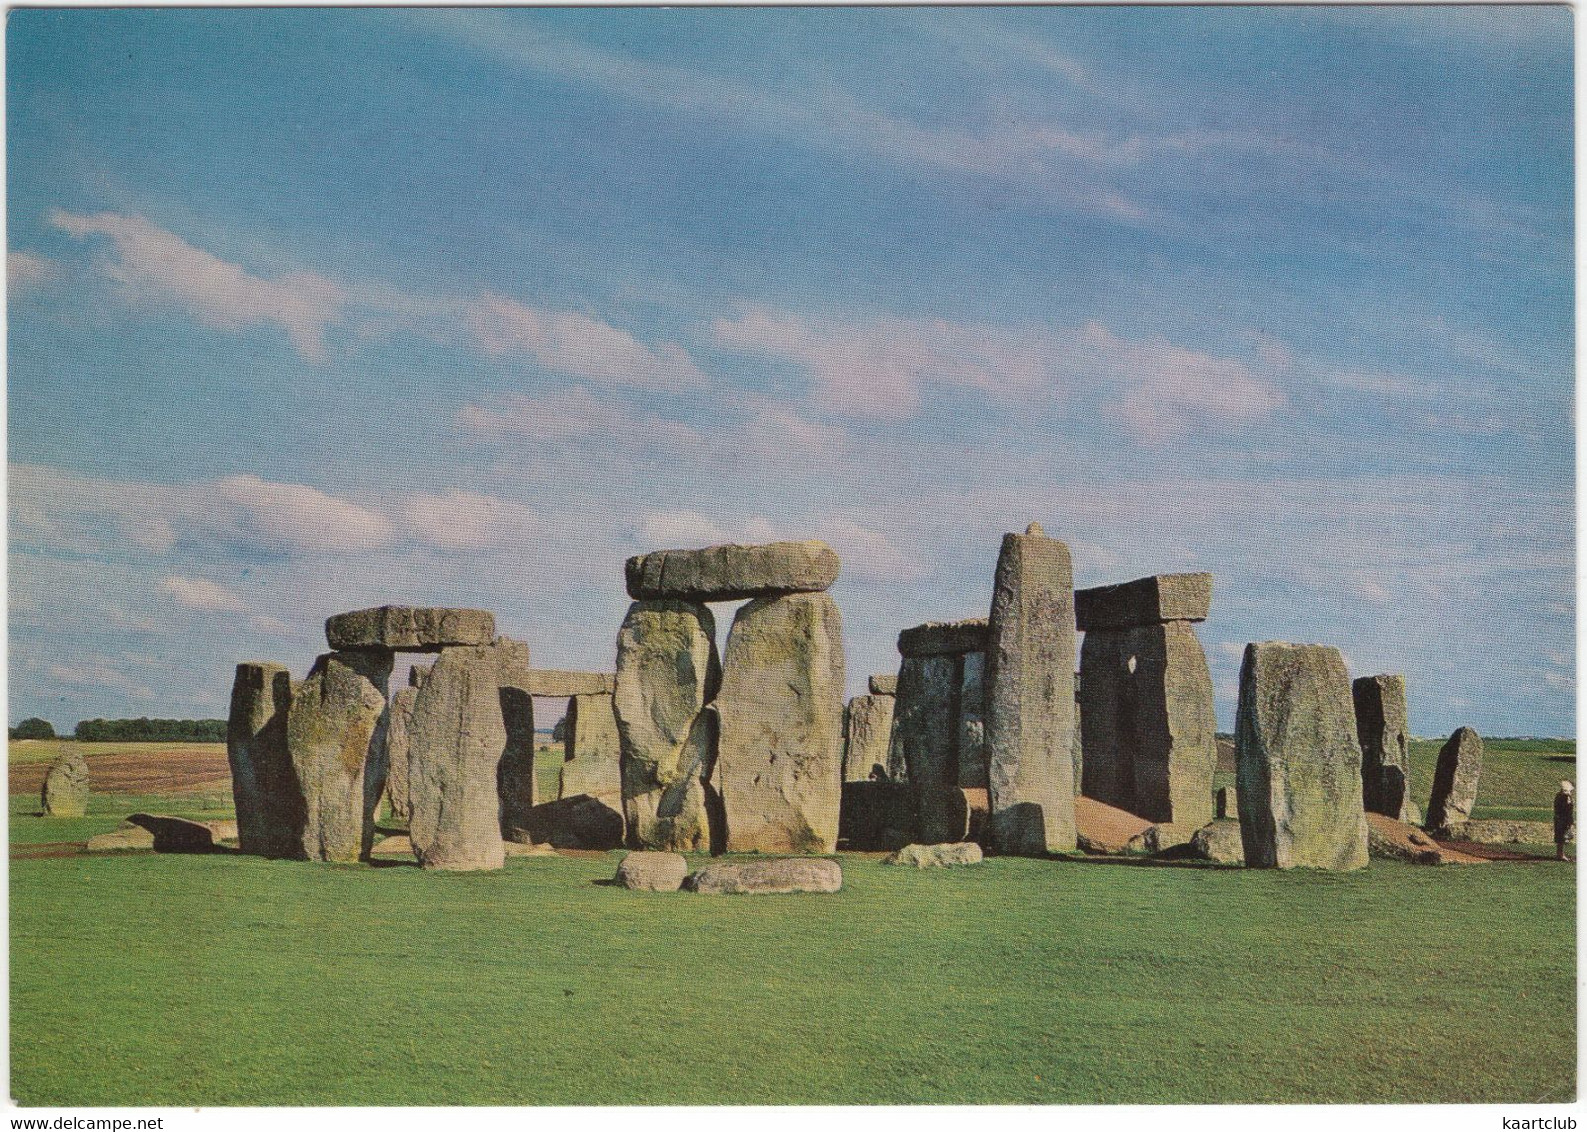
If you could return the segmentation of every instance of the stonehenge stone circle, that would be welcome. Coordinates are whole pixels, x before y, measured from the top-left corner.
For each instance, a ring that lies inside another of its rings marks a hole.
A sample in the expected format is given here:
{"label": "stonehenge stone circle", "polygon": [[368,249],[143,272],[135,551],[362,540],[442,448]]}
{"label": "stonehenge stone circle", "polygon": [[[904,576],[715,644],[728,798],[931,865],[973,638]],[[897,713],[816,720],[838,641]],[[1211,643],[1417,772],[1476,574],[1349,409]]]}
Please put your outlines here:
{"label": "stonehenge stone circle", "polygon": [[270,662],[242,662],[236,666],[227,727],[227,749],[238,828],[239,849],[244,853],[274,858],[289,858],[301,855],[302,797],[298,788],[287,740],[287,725],[292,699],[292,680],[286,666]]}
{"label": "stonehenge stone circle", "polygon": [[727,852],[831,853],[836,847],[843,775],[843,718],[845,670],[841,617],[836,602],[826,593],[799,593],[754,599],[738,611],[727,638],[720,687],[713,706],[720,724],[713,782],[720,794]]}
{"label": "stonehenge stone circle", "polygon": [[806,892],[832,893],[842,889],[842,872],[838,862],[829,858],[783,858],[737,863],[720,863],[707,866],[685,878],[684,889],[701,894],[716,895],[751,894],[786,894]]}
{"label": "stonehenge stone circle", "polygon": [[981,847],[972,841],[959,843],[911,844],[896,851],[881,861],[883,865],[923,868],[948,867],[982,863],[983,853]]}
{"label": "stonehenge stone circle", "polygon": [[411,815],[409,788],[409,763],[410,733],[414,708],[420,687],[411,685],[400,689],[392,696],[387,729],[388,771],[386,794],[392,816],[406,821]]}
{"label": "stonehenge stone circle", "polygon": [[961,663],[961,680],[958,698],[958,729],[957,742],[958,784],[964,787],[988,789],[988,774],[984,735],[985,673],[985,651],[974,651],[963,655]]}
{"label": "stonehenge stone circle", "polygon": [[[948,795],[931,789],[942,785],[986,789],[983,712],[984,653],[988,623],[982,617],[952,622],[930,622],[904,630],[897,640],[902,659],[898,680],[889,763],[902,762],[904,778],[917,787],[920,836],[928,841],[936,832],[955,824],[951,815],[929,813],[930,805],[950,800]],[[971,700],[965,700],[968,667],[969,678]]]}
{"label": "stonehenge stone circle", "polygon": [[874,674],[869,677],[868,685],[870,694],[877,695],[896,696],[898,683],[897,674]]}
{"label": "stonehenge stone circle", "polygon": [[47,770],[41,790],[41,802],[43,814],[48,817],[81,817],[86,814],[90,779],[86,761],[80,753],[73,751],[55,760]]}
{"label": "stonehenge stone circle", "polygon": [[744,546],[724,545],[692,550],[660,550],[627,559],[625,570],[628,594],[636,600],[672,599],[695,602],[734,601],[784,594],[826,591],[836,581],[841,563],[832,548],[815,539]]}
{"label": "stonehenge stone circle", "polygon": [[1087,628],[1082,646],[1079,698],[1084,757],[1082,793],[1165,825],[1165,845],[1184,841],[1213,818],[1212,784],[1217,758],[1213,686],[1205,655],[1189,619],[1127,622],[1131,619],[1189,611],[1204,619],[1210,605],[1211,575],[1160,575],[1076,593],[1078,618]]}
{"label": "stonehenge stone circle", "polygon": [[1408,717],[1404,676],[1391,674],[1358,677],[1352,684],[1358,735],[1363,755],[1363,795],[1366,812],[1383,814],[1401,821],[1408,819],[1406,807],[1411,791],[1408,746]]}
{"label": "stonehenge stone circle", "polygon": [[408,607],[388,605],[331,616],[326,623],[326,636],[331,649],[336,651],[367,650],[437,652],[447,646],[489,646],[495,639],[495,619],[491,612],[476,609]]}
{"label": "stonehenge stone circle", "polygon": [[619,864],[614,880],[619,886],[630,890],[660,892],[674,892],[681,888],[688,871],[686,859],[679,853],[652,851],[635,851],[627,854]]}
{"label": "stonehenge stone circle", "polygon": [[1246,646],[1240,677],[1236,735],[1238,804],[1246,865],[1253,867],[1355,869],[1368,864],[1368,836],[1361,789],[1361,756],[1349,676],[1338,648],[1264,641]]}
{"label": "stonehenge stone circle", "polygon": [[710,849],[706,788],[702,780],[713,768],[715,718],[705,707],[716,695],[721,678],[712,613],[702,604],[660,598],[632,603],[618,634],[614,708],[620,743],[622,792],[627,842],[631,848],[673,851]]}
{"label": "stonehenge stone circle", "polygon": [[611,695],[615,690],[615,676],[610,673],[602,673],[539,669],[531,669],[528,674],[526,689],[532,696],[548,698],[571,698],[579,696]]}
{"label": "stonehenge stone circle", "polygon": [[621,810],[622,781],[620,740],[611,694],[578,694],[570,698],[567,716],[565,759],[560,771],[559,798],[581,795],[610,799],[616,809]]}
{"label": "stonehenge stone circle", "polygon": [[1038,524],[1032,523],[1025,534],[1005,534],[996,569],[987,645],[985,737],[989,768],[992,847],[1004,854],[1033,856],[1076,848],[1072,743],[1075,714],[1074,686],[1075,627],[1071,562],[1066,544],[1046,537]]}
{"label": "stonehenge stone circle", "polygon": [[1439,752],[1425,823],[1428,829],[1438,829],[1469,820],[1475,804],[1484,751],[1482,739],[1472,728],[1462,726],[1453,733]]}
{"label": "stonehenge stone circle", "polygon": [[1212,592],[1212,576],[1209,572],[1149,576],[1123,583],[1076,591],[1075,608],[1077,628],[1084,632],[1109,629],[1125,629],[1137,626],[1177,621],[1204,621],[1208,617]]}
{"label": "stonehenge stone circle", "polygon": [[387,685],[393,662],[391,652],[370,650],[322,653],[304,681],[294,686],[287,726],[288,748],[303,802],[298,840],[301,854],[314,861],[353,862],[367,858],[373,839],[373,816],[386,780]]}
{"label": "stonehenge stone circle", "polygon": [[886,695],[865,695],[852,698],[845,709],[845,724],[844,781],[867,781],[886,778],[893,723],[895,697]]}
{"label": "stonehenge stone circle", "polygon": [[533,803],[532,790],[508,776],[522,777],[525,755],[532,780],[532,721],[520,718],[530,699],[512,683],[527,669],[528,649],[520,643],[503,638],[488,646],[451,646],[444,648],[416,697],[409,733],[409,837],[420,866],[430,869],[465,870],[498,869],[504,864],[503,829],[521,830]]}

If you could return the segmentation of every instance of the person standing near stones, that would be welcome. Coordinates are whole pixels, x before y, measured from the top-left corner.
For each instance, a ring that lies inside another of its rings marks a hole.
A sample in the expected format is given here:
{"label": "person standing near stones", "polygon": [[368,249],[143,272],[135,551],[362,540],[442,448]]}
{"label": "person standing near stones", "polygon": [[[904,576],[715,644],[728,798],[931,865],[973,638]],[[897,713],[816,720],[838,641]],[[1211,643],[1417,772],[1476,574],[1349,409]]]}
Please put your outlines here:
{"label": "person standing near stones", "polygon": [[1562,781],[1554,800],[1554,838],[1556,846],[1556,860],[1566,860],[1565,847],[1575,822],[1573,785],[1568,781]]}

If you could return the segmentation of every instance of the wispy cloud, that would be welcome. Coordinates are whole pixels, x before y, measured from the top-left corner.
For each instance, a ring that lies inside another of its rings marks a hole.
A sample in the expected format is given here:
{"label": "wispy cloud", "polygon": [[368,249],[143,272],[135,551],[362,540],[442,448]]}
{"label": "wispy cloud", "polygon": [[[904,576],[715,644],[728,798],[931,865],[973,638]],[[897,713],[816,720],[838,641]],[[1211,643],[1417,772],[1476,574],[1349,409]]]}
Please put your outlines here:
{"label": "wispy cloud", "polygon": [[6,260],[8,293],[14,298],[35,289],[55,276],[55,265],[45,257],[28,251],[9,251]]}
{"label": "wispy cloud", "polygon": [[169,575],[161,579],[159,589],[182,607],[205,612],[241,612],[247,610],[247,604],[239,595],[209,579],[184,577],[179,575]]}

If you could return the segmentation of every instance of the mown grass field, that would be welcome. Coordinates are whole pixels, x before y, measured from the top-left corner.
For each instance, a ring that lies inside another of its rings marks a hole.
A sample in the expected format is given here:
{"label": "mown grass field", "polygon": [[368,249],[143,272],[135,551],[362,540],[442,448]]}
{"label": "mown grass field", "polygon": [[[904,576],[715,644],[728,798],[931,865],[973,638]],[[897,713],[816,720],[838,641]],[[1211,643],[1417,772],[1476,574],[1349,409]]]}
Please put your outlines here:
{"label": "mown grass field", "polygon": [[[221,855],[71,856],[11,861],[11,1093],[22,1105],[983,1103],[1565,1101],[1575,1097],[1575,867],[1552,862],[1431,869],[1381,861],[1347,876],[995,859],[973,868],[923,873],[882,867],[875,857],[844,857],[845,889],[836,895],[759,898],[630,893],[605,885],[622,854],[513,859],[500,874],[431,875],[409,865],[338,867]],[[19,818],[34,799],[12,798],[12,842],[62,842],[111,828],[133,808],[225,817],[182,798],[99,798],[87,819]]]}

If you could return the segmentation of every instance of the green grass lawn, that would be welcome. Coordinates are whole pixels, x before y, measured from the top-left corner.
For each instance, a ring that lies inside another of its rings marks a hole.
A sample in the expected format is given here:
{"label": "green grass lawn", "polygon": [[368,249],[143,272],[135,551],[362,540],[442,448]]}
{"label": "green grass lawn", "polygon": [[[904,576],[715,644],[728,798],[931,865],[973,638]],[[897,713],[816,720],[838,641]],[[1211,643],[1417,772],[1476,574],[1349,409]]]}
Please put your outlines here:
{"label": "green grass lawn", "polygon": [[612,876],[619,855],[513,860],[501,874],[443,875],[408,867],[338,867],[231,856],[79,857],[11,862],[12,1095],[24,1105],[1170,1102],[1571,1100],[1575,1091],[1574,885],[1572,868],[1550,864],[1432,869],[1381,862],[1353,875],[1131,867],[996,858],[974,869],[917,873],[846,857],[846,889],[835,896],[731,897],[631,893],[592,882]]}

